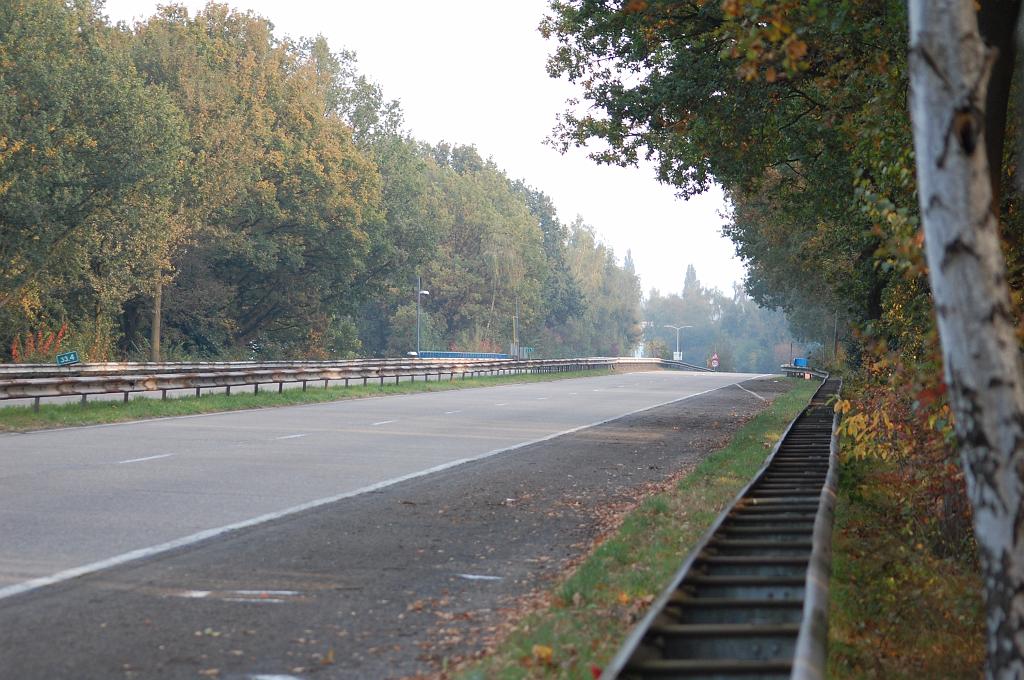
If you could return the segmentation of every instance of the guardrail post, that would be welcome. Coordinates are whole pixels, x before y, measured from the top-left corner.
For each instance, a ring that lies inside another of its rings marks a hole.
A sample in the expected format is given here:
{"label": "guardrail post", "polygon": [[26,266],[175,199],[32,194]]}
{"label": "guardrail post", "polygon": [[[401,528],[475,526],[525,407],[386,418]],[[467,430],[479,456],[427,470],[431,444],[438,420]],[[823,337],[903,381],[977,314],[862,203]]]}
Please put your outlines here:
{"label": "guardrail post", "polygon": [[329,379],[324,378],[324,389],[328,389],[329,385]]}
{"label": "guardrail post", "polygon": [[259,394],[259,383],[254,383],[254,394]]}
{"label": "guardrail post", "polygon": [[200,387],[196,387],[195,390],[195,397],[197,397],[197,398],[201,396],[201,389]]}
{"label": "guardrail post", "polygon": [[307,382],[306,380],[302,380],[302,390],[304,393],[307,389]]}
{"label": "guardrail post", "polygon": [[164,401],[167,399],[167,390],[162,388],[161,393],[161,400]]}
{"label": "guardrail post", "polygon": [[278,392],[279,394],[283,392],[283,382],[279,382],[278,385]]}
{"label": "guardrail post", "polygon": [[231,386],[227,384],[225,392],[226,396],[230,396],[231,394]]}
{"label": "guardrail post", "polygon": [[349,387],[349,379],[347,376],[344,380],[344,385],[346,388]]}
{"label": "guardrail post", "polygon": [[35,397],[33,403],[33,411],[38,412],[40,408],[40,397]]}
{"label": "guardrail post", "polygon": [[123,403],[128,403],[129,399],[129,392],[125,391],[123,394]]}

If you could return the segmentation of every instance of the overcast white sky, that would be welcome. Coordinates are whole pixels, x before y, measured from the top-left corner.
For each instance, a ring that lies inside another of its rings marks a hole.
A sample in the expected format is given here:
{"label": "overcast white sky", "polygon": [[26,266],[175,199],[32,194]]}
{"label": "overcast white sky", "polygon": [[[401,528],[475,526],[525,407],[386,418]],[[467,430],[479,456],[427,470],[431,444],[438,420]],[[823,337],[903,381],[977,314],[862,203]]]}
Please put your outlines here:
{"label": "overcast white sky", "polygon": [[[356,51],[363,74],[380,84],[387,98],[401,100],[407,128],[418,138],[433,143],[443,140],[476,146],[483,157],[490,157],[514,179],[521,178],[551,196],[564,222],[581,215],[615,251],[620,261],[630,248],[646,294],[652,286],[663,292],[681,291],[686,265],[693,263],[702,283],[731,293],[732,283],[742,281],[743,269],[730,241],[720,235],[724,202],[718,190],[686,202],[675,198],[672,188],[657,183],[650,168],[600,167],[578,150],[563,156],[543,144],[567,98],[576,93],[569,83],[548,78],[544,64],[553,47],[535,30],[547,8],[546,0],[392,0],[385,2],[342,0],[228,0],[231,6],[264,16],[276,26],[276,35],[307,36],[323,33],[334,50],[349,49]],[[151,0],[106,0],[106,12],[113,21],[140,19],[152,14],[159,3]],[[194,12],[206,1],[188,0],[182,2]]]}

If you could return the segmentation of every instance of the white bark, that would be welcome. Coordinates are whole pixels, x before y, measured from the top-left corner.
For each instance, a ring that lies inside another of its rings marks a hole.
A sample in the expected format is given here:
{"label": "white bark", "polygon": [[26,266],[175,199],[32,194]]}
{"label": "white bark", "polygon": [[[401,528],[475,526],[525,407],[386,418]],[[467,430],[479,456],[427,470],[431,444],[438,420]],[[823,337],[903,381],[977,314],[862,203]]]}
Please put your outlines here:
{"label": "white bark", "polygon": [[1024,471],[1024,382],[992,195],[983,126],[986,89],[994,52],[985,46],[979,33],[973,0],[910,0],[910,103],[926,252],[948,386],[965,468],[985,582],[989,640],[987,678],[1024,678],[1024,590],[1024,509],[1022,505],[1022,475]]}

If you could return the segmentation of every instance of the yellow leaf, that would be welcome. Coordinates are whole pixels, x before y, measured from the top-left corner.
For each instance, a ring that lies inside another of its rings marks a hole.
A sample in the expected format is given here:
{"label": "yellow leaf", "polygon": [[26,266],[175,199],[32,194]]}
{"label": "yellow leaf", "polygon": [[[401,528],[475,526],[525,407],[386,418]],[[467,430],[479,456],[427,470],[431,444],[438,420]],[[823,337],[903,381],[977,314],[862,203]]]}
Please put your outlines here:
{"label": "yellow leaf", "polygon": [[535,660],[541,663],[548,665],[552,663],[553,659],[553,650],[550,646],[538,644],[532,646],[532,654]]}
{"label": "yellow leaf", "polygon": [[617,598],[620,604],[625,605],[629,604],[631,597],[625,592],[620,592]]}

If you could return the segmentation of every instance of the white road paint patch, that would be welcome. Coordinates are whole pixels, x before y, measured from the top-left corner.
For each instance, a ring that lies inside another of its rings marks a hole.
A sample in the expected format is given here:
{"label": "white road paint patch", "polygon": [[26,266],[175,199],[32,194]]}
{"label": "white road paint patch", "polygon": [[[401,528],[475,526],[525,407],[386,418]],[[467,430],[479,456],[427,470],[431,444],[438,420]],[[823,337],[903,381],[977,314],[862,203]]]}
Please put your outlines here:
{"label": "white road paint patch", "polygon": [[187,590],[176,593],[175,592],[175,596],[183,598],[192,599],[202,599],[208,597],[211,593],[211,591]]}
{"label": "white road paint patch", "polygon": [[507,405],[507,403],[496,403],[495,406],[503,406]]}
{"label": "white road paint patch", "polygon": [[275,598],[241,597],[226,597],[221,600],[225,602],[248,603],[270,604],[285,603],[286,601],[282,599]]}
{"label": "white road paint patch", "polygon": [[537,397],[536,400],[546,400],[549,398],[547,397]]}
{"label": "white road paint patch", "polygon": [[470,574],[456,574],[457,577],[468,580],[485,581],[499,581],[503,579],[503,577],[486,575]]}
{"label": "white road paint patch", "polygon": [[380,421],[372,423],[372,426],[377,426],[391,423],[398,422],[395,420],[387,420],[383,421]]}
{"label": "white road paint patch", "polygon": [[118,461],[117,464],[125,464],[141,462],[159,459],[174,456],[173,452],[168,454],[162,454],[151,456],[133,459]]}
{"label": "white road paint patch", "polygon": [[309,436],[305,433],[297,434],[275,437],[275,440],[283,440],[299,438]]}
{"label": "white road paint patch", "polygon": [[280,596],[291,596],[300,595],[299,591],[285,590],[234,590],[229,592],[240,595],[257,595]]}
{"label": "white road paint patch", "polygon": [[737,383],[737,387],[746,392],[763,401],[767,401],[767,399],[761,396]]}
{"label": "white road paint patch", "polygon": [[276,674],[257,674],[248,676],[249,680],[303,680],[297,676]]}
{"label": "white road paint patch", "polygon": [[[37,578],[0,588],[0,600],[131,562],[194,544],[242,529],[258,525],[346,499],[377,491],[405,481],[422,477],[473,462],[520,449],[630,416],[711,393],[735,385],[738,381],[644,407],[527,441],[444,463],[436,466],[379,482],[352,491],[321,498],[238,522],[197,532],[168,542],[134,550],[108,558],[55,573],[49,576]],[[771,373],[744,378],[748,380],[771,376]]]}
{"label": "white road paint patch", "polygon": [[445,414],[448,415],[453,414],[457,414],[462,412],[462,410],[455,410],[451,411],[446,411]]}

